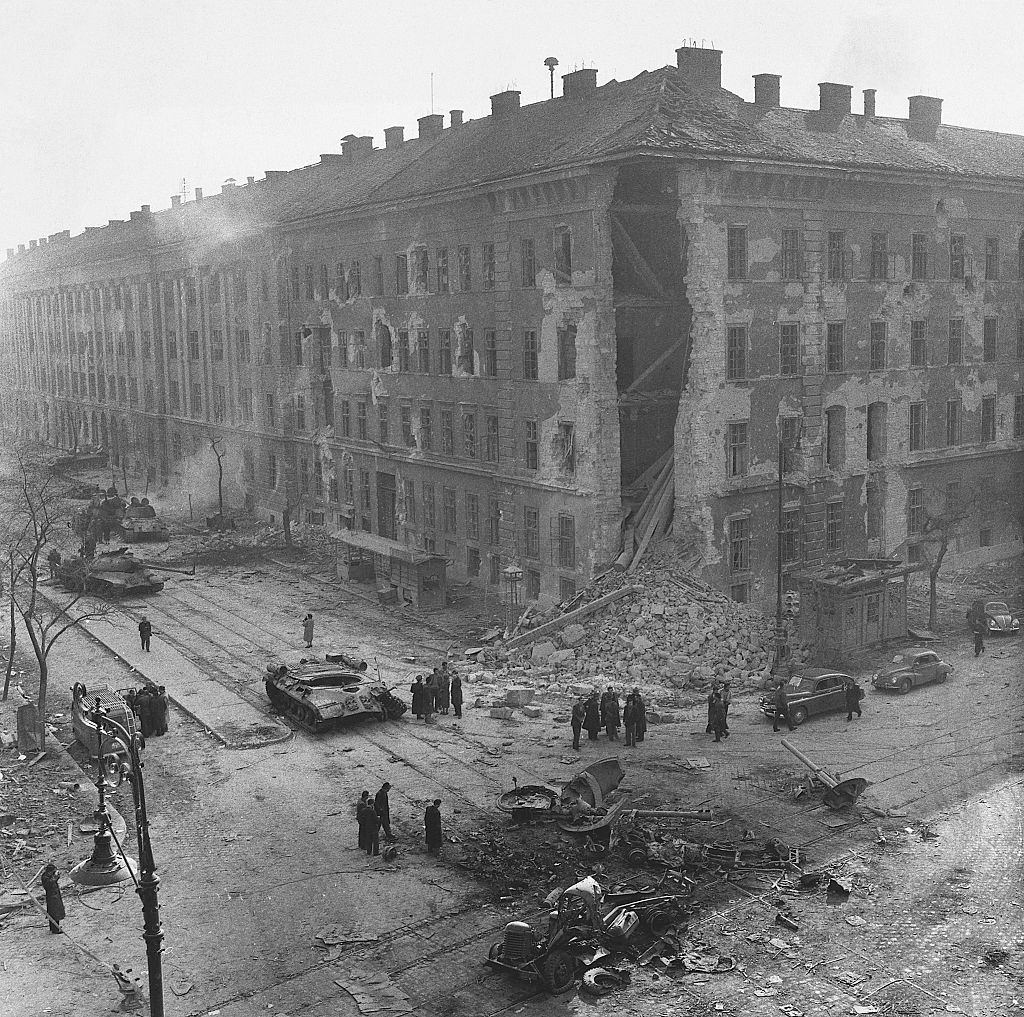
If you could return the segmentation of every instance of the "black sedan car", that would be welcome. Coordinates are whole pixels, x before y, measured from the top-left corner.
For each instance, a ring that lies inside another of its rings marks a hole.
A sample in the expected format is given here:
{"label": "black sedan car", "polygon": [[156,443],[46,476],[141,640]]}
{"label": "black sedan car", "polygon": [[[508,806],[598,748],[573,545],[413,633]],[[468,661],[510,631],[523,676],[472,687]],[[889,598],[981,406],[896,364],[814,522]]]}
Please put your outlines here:
{"label": "black sedan car", "polygon": [[[786,689],[790,719],[794,726],[800,725],[810,716],[847,710],[845,689],[847,684],[855,680],[845,673],[824,669],[807,669],[801,674],[792,676],[786,684]],[[774,720],[775,716],[774,693],[761,698],[761,711],[768,718]],[[862,699],[865,692],[861,689],[860,694]]]}

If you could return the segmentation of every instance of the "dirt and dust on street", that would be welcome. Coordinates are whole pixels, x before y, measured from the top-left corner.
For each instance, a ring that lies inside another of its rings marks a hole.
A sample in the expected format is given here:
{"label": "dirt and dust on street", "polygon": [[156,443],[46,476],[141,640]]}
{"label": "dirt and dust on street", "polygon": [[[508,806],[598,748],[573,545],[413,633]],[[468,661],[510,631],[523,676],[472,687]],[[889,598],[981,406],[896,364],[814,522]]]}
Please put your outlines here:
{"label": "dirt and dust on street", "polygon": [[[977,658],[963,618],[973,597],[1020,592],[1020,564],[942,577],[939,638],[927,644],[955,669],[949,680],[899,695],[871,690],[870,677],[899,647],[866,657],[850,667],[868,691],[859,718],[831,712],[776,735],[760,709],[764,621],[688,582],[669,600],[651,572],[643,596],[585,619],[550,651],[509,653],[478,638],[501,622],[497,603],[424,616],[378,604],[373,588],[336,580],[323,547],[301,539],[289,550],[267,527],[238,518],[234,532],[210,536],[169,513],[172,541],[138,555],[178,566],[159,595],[117,602],[113,614],[66,636],[51,660],[50,745],[44,757],[22,756],[13,742],[20,691],[0,711],[0,836],[5,868],[0,906],[0,1013],[91,1015],[146,1011],[141,905],[130,884],[86,892],[68,883],[67,871],[92,850],[95,773],[70,727],[70,686],[83,679],[115,688],[164,683],[174,703],[168,735],[147,740],[145,770],[151,832],[159,868],[166,1009],[169,1014],[558,1014],[590,1007],[611,1014],[1011,1014],[1024,1002],[1021,838],[1024,775],[1019,638],[991,639]],[[464,717],[361,721],[314,737],[271,711],[264,686],[266,664],[330,650],[358,656],[408,703],[411,680],[449,658],[464,679]],[[601,737],[572,749],[571,705],[595,684],[643,692],[648,718],[646,737],[635,747]],[[624,773],[617,785],[588,800],[575,824],[599,827],[588,837],[550,810],[512,814],[498,809],[498,798],[520,788],[551,789],[550,802],[587,766],[617,757]],[[584,916],[559,927],[559,892],[591,873],[604,891],[672,898],[673,908],[623,904],[619,937],[598,937]],[[515,941],[554,955],[550,929],[570,929],[563,945],[611,974],[574,977],[563,995],[485,961],[514,957]],[[356,804],[363,789],[372,796],[389,780],[395,857],[366,855],[357,845]],[[806,766],[780,744],[783,736],[837,781],[862,777],[869,785],[851,808],[831,810]],[[48,934],[36,874],[51,859],[60,871],[67,912],[60,936]],[[706,731],[708,682],[726,676],[734,679],[728,739],[716,744]],[[425,850],[424,809],[441,799],[442,845],[439,858]],[[129,790],[122,785],[110,800],[126,822],[125,849],[134,844],[135,823]],[[143,611],[153,623],[152,653],[142,652],[135,627]],[[115,964],[142,980],[139,991],[124,993],[111,973]],[[23,657],[15,667],[21,690],[33,696],[34,667]],[[312,651],[305,650],[301,621],[307,611],[317,620]],[[913,591],[912,615],[926,616],[924,584]],[[694,623],[695,603],[713,619]]]}

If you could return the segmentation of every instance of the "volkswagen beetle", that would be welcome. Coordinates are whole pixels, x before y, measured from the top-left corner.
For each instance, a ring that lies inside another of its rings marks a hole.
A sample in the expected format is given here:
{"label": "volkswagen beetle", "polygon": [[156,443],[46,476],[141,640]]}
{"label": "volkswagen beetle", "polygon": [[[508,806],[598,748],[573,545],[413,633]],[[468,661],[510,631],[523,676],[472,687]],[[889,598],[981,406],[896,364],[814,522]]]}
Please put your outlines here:
{"label": "volkswagen beetle", "polygon": [[936,652],[926,649],[912,649],[895,655],[891,663],[874,674],[872,678],[872,687],[882,691],[894,691],[904,694],[908,693],[913,687],[931,682],[944,682],[952,671],[952,667],[940,659]]}

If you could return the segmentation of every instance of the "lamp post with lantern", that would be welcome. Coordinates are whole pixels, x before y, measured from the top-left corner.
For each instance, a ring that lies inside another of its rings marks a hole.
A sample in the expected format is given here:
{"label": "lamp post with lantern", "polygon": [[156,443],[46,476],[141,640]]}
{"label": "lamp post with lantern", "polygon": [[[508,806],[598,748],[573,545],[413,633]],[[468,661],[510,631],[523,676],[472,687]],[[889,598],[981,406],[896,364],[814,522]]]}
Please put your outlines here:
{"label": "lamp post with lantern", "polygon": [[507,609],[506,624],[507,629],[511,631],[519,616],[520,598],[520,589],[524,574],[523,570],[517,560],[513,560],[502,572],[504,582],[506,590],[506,605]]}

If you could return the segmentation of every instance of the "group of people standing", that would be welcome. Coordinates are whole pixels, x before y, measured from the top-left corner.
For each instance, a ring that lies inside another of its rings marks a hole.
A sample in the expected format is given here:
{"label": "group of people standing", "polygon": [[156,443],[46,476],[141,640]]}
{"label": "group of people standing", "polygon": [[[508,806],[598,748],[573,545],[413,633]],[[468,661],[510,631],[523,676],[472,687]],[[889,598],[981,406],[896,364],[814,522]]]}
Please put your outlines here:
{"label": "group of people standing", "polygon": [[161,685],[155,689],[146,686],[139,690],[129,690],[124,697],[127,704],[136,716],[143,739],[166,734],[168,730],[169,703],[165,687]]}
{"label": "group of people standing", "polygon": [[[396,839],[392,832],[389,795],[392,785],[386,780],[371,800],[369,791],[364,790],[356,808],[356,817],[358,829],[358,847],[372,857],[380,854],[379,840],[382,829],[387,843],[393,843]],[[440,813],[441,799],[435,799],[426,808],[424,816],[424,833],[428,852],[439,856],[442,843],[441,817]]]}
{"label": "group of people standing", "polygon": [[452,709],[456,718],[462,718],[463,693],[461,676],[444,661],[439,668],[434,668],[429,676],[417,675],[410,689],[412,697],[412,713],[418,719],[424,719],[425,723],[431,723],[433,714],[437,713],[448,715]]}
{"label": "group of people standing", "polygon": [[624,705],[620,707],[619,697],[613,686],[609,686],[603,694],[594,689],[588,697],[579,696],[572,709],[571,724],[573,735],[573,747],[579,751],[581,732],[586,729],[589,741],[597,741],[601,730],[605,730],[610,741],[619,741],[619,728],[625,726],[625,746],[634,746],[644,739],[647,729],[645,704],[638,688],[627,694]]}
{"label": "group of people standing", "polygon": [[706,733],[714,733],[716,743],[728,737],[729,733],[727,719],[732,700],[731,682],[727,680],[720,684],[717,680],[713,680],[708,699],[708,721],[706,729]]}

